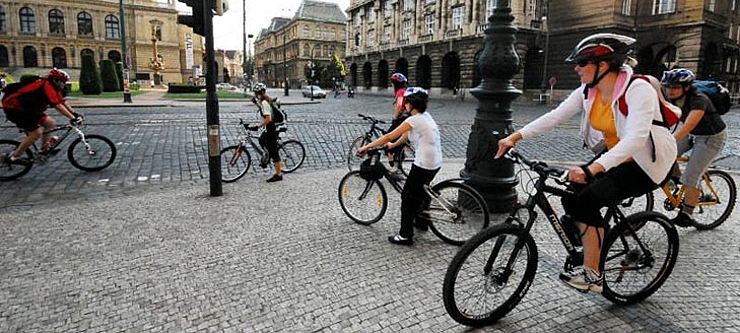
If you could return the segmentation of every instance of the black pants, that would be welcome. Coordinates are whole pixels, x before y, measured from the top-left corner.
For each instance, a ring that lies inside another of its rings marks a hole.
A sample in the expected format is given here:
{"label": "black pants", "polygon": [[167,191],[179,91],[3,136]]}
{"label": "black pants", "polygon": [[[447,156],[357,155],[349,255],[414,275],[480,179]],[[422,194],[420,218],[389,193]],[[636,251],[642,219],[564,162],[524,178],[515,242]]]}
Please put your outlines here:
{"label": "black pants", "polygon": [[571,216],[574,221],[601,228],[605,227],[600,209],[631,197],[638,197],[658,187],[636,162],[632,161],[623,163],[618,166],[596,176],[594,181],[589,185],[573,184],[576,194],[569,196],[564,196],[561,201],[565,212]]}
{"label": "black pants", "polygon": [[270,123],[265,127],[266,131],[261,134],[259,138],[259,142],[261,146],[266,148],[273,162],[280,162],[281,160],[278,151],[277,142],[278,136],[276,128],[274,124]]}
{"label": "black pants", "polygon": [[424,185],[428,185],[440,169],[431,170],[425,169],[412,164],[412,166],[402,192],[401,221],[401,228],[399,233],[402,237],[409,238],[413,237],[413,225],[415,216],[420,210],[424,208],[425,203],[429,202],[429,197],[424,189]]}

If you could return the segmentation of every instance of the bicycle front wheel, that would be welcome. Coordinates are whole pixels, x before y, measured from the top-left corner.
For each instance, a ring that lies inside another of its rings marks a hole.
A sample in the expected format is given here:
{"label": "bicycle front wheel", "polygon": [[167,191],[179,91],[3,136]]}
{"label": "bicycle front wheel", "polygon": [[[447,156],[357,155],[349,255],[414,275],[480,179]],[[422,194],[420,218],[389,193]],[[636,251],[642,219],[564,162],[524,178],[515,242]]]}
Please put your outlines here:
{"label": "bicycle front wheel", "polygon": [[111,165],[117,154],[117,149],[111,140],[103,136],[91,134],[93,135],[85,135],[85,140],[78,138],[71,143],[67,151],[68,159],[73,166],[81,170],[88,171],[99,171]]}
{"label": "bicycle front wheel", "polygon": [[678,234],[675,228],[663,214],[652,212],[641,212],[629,216],[620,222],[607,233],[601,252],[600,270],[604,275],[603,296],[614,303],[625,305],[642,301],[658,290],[671,273],[677,258],[679,247],[679,241]]}
{"label": "bicycle front wheel", "polygon": [[[12,163],[6,157],[17,148],[21,144],[17,141],[11,140],[0,140],[0,159],[2,160],[0,163],[0,181],[4,181],[16,179],[28,173],[32,167],[32,163],[23,164],[19,163]],[[26,148],[25,154],[25,158],[30,161],[32,160],[33,156],[30,150]]]}
{"label": "bicycle front wheel", "polygon": [[461,245],[489,225],[489,213],[485,202],[480,194],[470,186],[455,182],[443,182],[433,186],[431,190],[432,194],[428,208],[419,213],[419,217],[428,221],[432,232],[445,242],[454,245]]}
{"label": "bicycle front wheel", "polygon": [[702,177],[699,184],[700,194],[699,201],[692,215],[692,225],[696,228],[702,230],[707,230],[715,228],[723,223],[733,211],[736,200],[736,185],[730,175],[723,171],[719,170],[708,170],[706,173],[706,178]]}
{"label": "bicycle front wheel", "polygon": [[359,167],[362,161],[362,157],[356,156],[356,151],[361,147],[370,142],[365,136],[361,136],[354,139],[352,143],[350,144],[348,153],[347,158],[347,166],[349,171],[359,170]]}
{"label": "bicycle front wheel", "polygon": [[245,175],[251,165],[251,156],[243,145],[233,145],[221,150],[220,154],[221,158],[221,178],[222,182],[228,183],[236,181]]}
{"label": "bicycle front wheel", "polygon": [[502,224],[490,227],[477,234],[462,246],[447,268],[443,285],[443,300],[446,311],[456,322],[468,326],[478,327],[492,324],[510,312],[522,299],[531,285],[538,266],[538,256],[536,244],[531,235],[518,225]]}
{"label": "bicycle front wheel", "polygon": [[286,173],[290,173],[294,171],[301,166],[305,159],[305,149],[303,145],[299,142],[295,140],[286,140],[279,148],[279,155],[284,165],[282,172]]}
{"label": "bicycle front wheel", "polygon": [[339,185],[338,192],[338,196],[341,208],[348,217],[357,223],[365,225],[370,225],[380,220],[387,210],[387,195],[385,190],[381,183],[377,180],[366,180],[361,177],[359,171],[351,171],[342,178]]}

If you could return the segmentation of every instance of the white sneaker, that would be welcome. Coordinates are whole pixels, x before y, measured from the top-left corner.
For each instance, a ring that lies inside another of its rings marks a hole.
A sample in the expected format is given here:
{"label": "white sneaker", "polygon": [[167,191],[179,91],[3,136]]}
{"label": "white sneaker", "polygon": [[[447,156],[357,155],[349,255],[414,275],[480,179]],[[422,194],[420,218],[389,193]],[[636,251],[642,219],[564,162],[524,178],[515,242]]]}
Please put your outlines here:
{"label": "white sneaker", "polygon": [[586,268],[578,274],[570,276],[564,273],[560,275],[561,280],[568,285],[580,291],[585,292],[590,291],[600,293],[603,291],[603,283],[604,277],[603,273],[598,274],[590,268]]}

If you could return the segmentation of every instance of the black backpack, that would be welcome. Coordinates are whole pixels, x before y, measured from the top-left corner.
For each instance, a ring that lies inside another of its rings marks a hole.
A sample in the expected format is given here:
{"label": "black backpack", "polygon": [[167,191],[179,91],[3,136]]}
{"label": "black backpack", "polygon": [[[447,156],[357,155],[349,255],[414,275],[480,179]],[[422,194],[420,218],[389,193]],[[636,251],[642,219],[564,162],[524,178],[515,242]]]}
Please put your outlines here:
{"label": "black backpack", "polygon": [[272,121],[276,126],[280,126],[285,125],[286,121],[287,121],[287,117],[286,113],[282,110],[280,101],[276,98],[275,98],[270,101],[270,104],[273,111],[272,117]]}
{"label": "black backpack", "polygon": [[[4,94],[2,99],[3,101],[9,96],[13,94],[22,88],[30,84],[41,80],[41,77],[36,75],[29,75],[27,76],[23,76],[19,82],[12,83],[7,85],[3,90]],[[35,95],[35,92],[31,92],[27,95]],[[28,96],[33,99],[34,96]],[[42,88],[37,89],[40,91]],[[22,103],[25,101],[21,101]]]}
{"label": "black backpack", "polygon": [[731,98],[728,89],[715,81],[703,80],[698,80],[693,83],[695,88],[704,93],[711,101],[717,114],[722,115],[728,112],[731,106]]}

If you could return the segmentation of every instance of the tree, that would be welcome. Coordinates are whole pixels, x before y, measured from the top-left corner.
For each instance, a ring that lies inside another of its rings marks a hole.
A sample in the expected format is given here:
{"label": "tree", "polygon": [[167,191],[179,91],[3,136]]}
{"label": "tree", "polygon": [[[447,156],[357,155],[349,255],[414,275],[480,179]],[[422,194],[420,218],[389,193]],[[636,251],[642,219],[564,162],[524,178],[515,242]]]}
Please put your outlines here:
{"label": "tree", "polygon": [[119,90],[122,91],[123,91],[123,71],[124,67],[122,61],[121,63],[120,61],[115,63],[115,68],[117,76],[119,80]]}
{"label": "tree", "polygon": [[346,70],[343,63],[337,54],[336,53],[333,57],[328,69],[329,69],[329,75],[338,78],[342,81],[343,81],[347,74]]}
{"label": "tree", "polygon": [[119,91],[120,85],[113,61],[109,59],[101,60],[100,74],[101,78],[104,92],[112,92]]}
{"label": "tree", "polygon": [[99,95],[102,91],[102,84],[100,74],[98,70],[97,65],[94,60],[94,55],[90,54],[83,54],[81,57],[81,67],[79,85],[83,94],[88,95]]}
{"label": "tree", "polygon": [[223,69],[223,82],[227,83],[231,83],[231,79],[229,71],[225,66]]}

